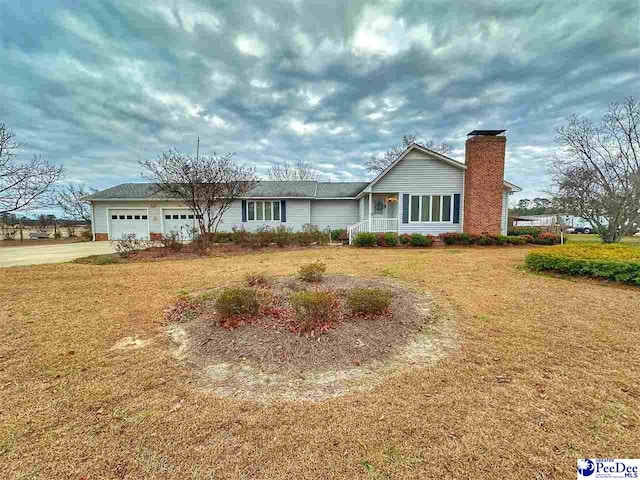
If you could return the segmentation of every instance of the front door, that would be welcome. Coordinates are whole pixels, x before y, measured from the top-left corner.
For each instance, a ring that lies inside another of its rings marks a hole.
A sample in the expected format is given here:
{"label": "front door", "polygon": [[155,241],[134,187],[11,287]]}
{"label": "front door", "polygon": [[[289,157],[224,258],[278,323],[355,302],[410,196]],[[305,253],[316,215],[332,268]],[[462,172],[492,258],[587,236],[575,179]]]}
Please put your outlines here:
{"label": "front door", "polygon": [[386,212],[387,208],[387,201],[385,195],[374,195],[372,201],[372,216],[379,218],[386,218],[387,216]]}

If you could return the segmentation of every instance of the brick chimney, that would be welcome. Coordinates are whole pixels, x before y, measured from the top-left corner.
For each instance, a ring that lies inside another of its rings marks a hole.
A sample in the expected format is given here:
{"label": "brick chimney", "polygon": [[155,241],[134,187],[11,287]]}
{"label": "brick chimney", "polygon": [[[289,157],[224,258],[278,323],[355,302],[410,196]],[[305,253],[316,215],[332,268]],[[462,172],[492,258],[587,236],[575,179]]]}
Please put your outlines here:
{"label": "brick chimney", "polygon": [[476,234],[500,234],[503,202],[506,136],[500,136],[506,130],[474,130],[468,134],[465,147],[465,160],[467,167],[465,174],[464,201],[464,221],[463,228],[464,232]]}

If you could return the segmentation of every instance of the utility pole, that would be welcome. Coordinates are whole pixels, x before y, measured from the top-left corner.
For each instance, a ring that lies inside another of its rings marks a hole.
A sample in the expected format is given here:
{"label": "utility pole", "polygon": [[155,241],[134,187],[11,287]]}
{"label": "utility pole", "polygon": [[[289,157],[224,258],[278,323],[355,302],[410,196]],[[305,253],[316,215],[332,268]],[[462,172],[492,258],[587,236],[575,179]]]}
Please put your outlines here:
{"label": "utility pole", "polygon": [[197,140],[197,148],[196,159],[198,162],[199,156],[199,146],[200,140],[198,135]]}

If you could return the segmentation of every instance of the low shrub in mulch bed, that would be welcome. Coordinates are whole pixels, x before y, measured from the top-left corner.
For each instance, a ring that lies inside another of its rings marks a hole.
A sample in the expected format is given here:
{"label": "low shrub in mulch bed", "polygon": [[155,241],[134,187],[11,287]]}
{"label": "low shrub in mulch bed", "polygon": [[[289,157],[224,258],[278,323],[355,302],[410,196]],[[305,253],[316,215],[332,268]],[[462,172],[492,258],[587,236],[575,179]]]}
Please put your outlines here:
{"label": "low shrub in mulch bed", "polygon": [[[241,255],[258,252],[273,252],[284,250],[276,245],[261,248],[255,247],[248,247],[230,243],[224,243],[220,244],[212,244],[203,251],[192,244],[183,244],[182,248],[178,251],[167,247],[155,246],[132,252],[123,257],[116,254],[94,255],[74,259],[73,263],[81,264],[106,265],[117,263],[130,263],[169,260],[179,260],[194,259],[206,257],[215,257]],[[294,245],[285,247],[288,250],[300,250],[306,248],[316,248],[314,247]]]}
{"label": "low shrub in mulch bed", "polygon": [[[262,368],[336,368],[387,357],[422,331],[429,320],[430,298],[385,280],[342,276],[324,276],[319,284],[310,284],[293,277],[271,277],[268,283],[253,288],[231,285],[183,298],[165,311],[165,319],[172,324],[181,323],[188,335],[191,353],[201,362],[247,361],[259,363]],[[227,306],[231,298],[235,307],[220,310],[221,301]],[[251,313],[246,308],[246,302],[250,303]]]}
{"label": "low shrub in mulch bed", "polygon": [[584,243],[582,244],[571,244],[543,249],[537,249],[529,253],[526,257],[525,262],[528,267],[535,271],[552,271],[564,274],[606,279],[633,284],[640,286],[640,247],[622,244],[606,244]]}
{"label": "low shrub in mulch bed", "polygon": [[560,243],[560,236],[549,232],[539,232],[535,237],[529,234],[517,235],[492,235],[490,234],[480,235],[465,233],[453,233],[442,233],[439,236],[446,245],[479,245],[484,246],[493,245],[497,246],[512,245],[523,245],[529,243],[544,245],[554,245]]}

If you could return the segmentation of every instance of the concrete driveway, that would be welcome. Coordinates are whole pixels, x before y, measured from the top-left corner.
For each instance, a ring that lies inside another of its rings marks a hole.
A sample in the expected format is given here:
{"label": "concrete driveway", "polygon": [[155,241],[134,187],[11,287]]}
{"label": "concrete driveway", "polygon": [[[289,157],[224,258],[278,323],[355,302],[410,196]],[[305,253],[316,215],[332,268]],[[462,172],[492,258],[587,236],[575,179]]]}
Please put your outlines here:
{"label": "concrete driveway", "polygon": [[0,247],[0,267],[67,262],[73,259],[90,255],[113,253],[113,250],[109,242],[80,242],[55,245],[51,245],[10,247]]}

